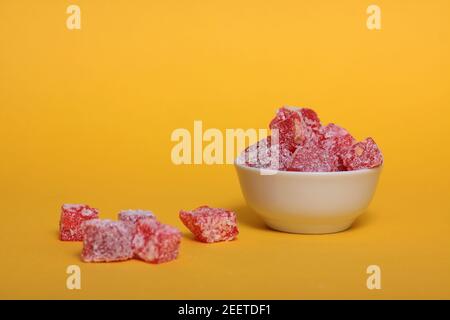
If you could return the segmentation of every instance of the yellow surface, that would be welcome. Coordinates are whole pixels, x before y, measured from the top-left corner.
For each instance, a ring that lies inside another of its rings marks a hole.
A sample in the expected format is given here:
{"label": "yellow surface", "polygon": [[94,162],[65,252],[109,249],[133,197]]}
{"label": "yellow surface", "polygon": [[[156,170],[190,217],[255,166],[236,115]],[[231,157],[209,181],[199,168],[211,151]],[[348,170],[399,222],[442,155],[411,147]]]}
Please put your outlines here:
{"label": "yellow surface", "polygon": [[[450,138],[450,6],[448,1],[375,1],[382,9],[382,31],[369,31],[366,27],[368,1],[301,1],[297,0],[243,1],[170,0],[158,1],[0,1],[0,195],[2,211],[0,235],[0,298],[450,298],[449,142]],[[373,136],[385,154],[385,167],[375,199],[368,212],[350,231],[334,235],[316,236],[284,234],[266,229],[260,220],[245,207],[233,166],[176,166],[170,163],[170,135],[175,128],[192,128],[194,120],[202,120],[205,128],[265,128],[276,108],[284,104],[312,106],[325,122],[333,121],[349,129],[357,137]],[[179,260],[162,265],[150,265],[137,261],[107,264],[83,264],[79,258],[81,243],[61,243],[57,239],[60,204],[83,202],[101,208],[102,216],[112,218],[122,208],[144,208],[154,210],[162,221],[175,225],[185,232]],[[207,245],[193,241],[176,216],[180,208],[190,209],[202,204],[232,208],[238,212],[241,234],[236,242]],[[66,290],[66,266],[73,264],[82,266],[82,291]],[[82,29],[70,31],[66,28],[66,6],[76,2],[82,9]],[[382,291],[366,289],[366,266],[377,263],[382,268]]]}

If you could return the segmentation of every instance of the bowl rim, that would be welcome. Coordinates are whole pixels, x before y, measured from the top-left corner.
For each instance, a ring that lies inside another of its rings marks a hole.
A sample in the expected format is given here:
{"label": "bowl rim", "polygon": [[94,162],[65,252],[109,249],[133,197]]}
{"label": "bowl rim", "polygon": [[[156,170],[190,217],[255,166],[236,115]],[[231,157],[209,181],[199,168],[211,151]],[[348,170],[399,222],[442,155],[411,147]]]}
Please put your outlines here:
{"label": "bowl rim", "polygon": [[[278,173],[271,175],[260,175],[263,176],[286,175],[291,176],[336,176],[357,175],[361,175],[366,174],[377,171],[381,171],[384,165],[384,163],[376,167],[367,169],[361,169],[349,171],[324,172],[308,172],[292,171],[272,170]],[[234,166],[240,169],[245,170],[256,173],[256,172],[260,172],[261,168],[250,167],[243,164],[238,163],[239,157],[234,162]],[[267,171],[271,171],[271,169],[263,169]]]}

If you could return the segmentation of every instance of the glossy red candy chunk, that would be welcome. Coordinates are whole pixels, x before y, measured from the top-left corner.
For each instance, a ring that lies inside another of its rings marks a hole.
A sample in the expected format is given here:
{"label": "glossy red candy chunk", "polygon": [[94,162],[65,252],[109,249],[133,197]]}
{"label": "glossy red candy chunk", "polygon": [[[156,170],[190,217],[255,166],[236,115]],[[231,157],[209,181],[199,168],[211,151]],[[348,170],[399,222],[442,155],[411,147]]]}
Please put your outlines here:
{"label": "glossy red candy chunk", "polygon": [[235,213],[231,211],[219,208],[213,208],[206,206],[202,206],[192,211],[187,211],[181,210],[179,214],[181,220],[189,230],[193,233],[197,240],[208,243],[234,240],[238,234],[237,218]]}

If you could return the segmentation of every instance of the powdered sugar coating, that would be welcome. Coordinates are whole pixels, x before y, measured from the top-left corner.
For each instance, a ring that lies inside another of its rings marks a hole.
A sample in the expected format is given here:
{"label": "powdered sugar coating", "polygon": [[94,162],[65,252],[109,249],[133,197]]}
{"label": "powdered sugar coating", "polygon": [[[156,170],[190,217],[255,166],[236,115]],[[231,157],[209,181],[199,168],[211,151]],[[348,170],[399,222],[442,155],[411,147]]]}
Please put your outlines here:
{"label": "powdered sugar coating", "polygon": [[89,220],[98,218],[98,210],[87,205],[81,204],[64,204],[61,209],[60,226],[60,240],[65,241],[83,241],[83,234],[81,226],[83,222]]}
{"label": "powdered sugar coating", "polygon": [[161,223],[152,218],[147,218],[145,219],[141,219],[137,221],[133,242],[133,248],[135,256],[147,262],[156,263],[156,264],[170,261],[175,259],[178,257],[179,247],[181,240],[181,234],[179,230],[173,227]]}
{"label": "powdered sugar coating", "polygon": [[348,131],[341,127],[332,123],[331,123],[326,126],[321,127],[320,131],[321,135],[320,140],[320,146],[327,152],[334,163],[333,166],[338,171],[346,171],[347,169],[343,163],[343,156],[356,141],[353,137]]}
{"label": "powdered sugar coating", "polygon": [[353,145],[343,156],[343,162],[348,170],[355,170],[367,168],[372,168],[380,166],[383,162],[383,157],[380,150],[375,142],[372,138],[368,138],[364,140]]}
{"label": "powdered sugar coating", "polygon": [[223,241],[230,241],[235,239],[239,233],[237,223],[237,218],[235,213],[226,209],[216,208],[212,208],[208,206],[203,206],[191,211],[187,211],[181,210],[179,214],[181,220],[185,225],[195,236],[199,241],[209,243]]}
{"label": "powdered sugar coating", "polygon": [[288,171],[313,172],[331,172],[340,170],[336,165],[337,161],[337,156],[325,150],[321,147],[317,145],[312,145],[303,147],[299,146],[293,156],[293,159],[289,168],[288,167]]}
{"label": "powdered sugar coating", "polygon": [[300,128],[301,122],[300,115],[295,111],[289,110],[286,108],[282,108],[278,110],[275,118],[271,121],[270,126],[271,131],[272,129],[272,135],[277,138],[278,143],[291,152],[293,152],[296,148],[297,142],[300,137]]}
{"label": "powdered sugar coating", "polygon": [[317,143],[319,139],[320,120],[317,115],[313,110],[305,108],[283,107],[278,110],[275,118],[271,122],[269,126],[272,131],[272,135],[276,137],[282,147],[288,149],[290,152],[294,152],[298,146],[302,146]]}
{"label": "powdered sugar coating", "polygon": [[117,221],[95,219],[83,223],[82,227],[84,235],[83,243],[82,260],[86,262],[104,262],[121,261],[131,259],[133,256],[132,244],[134,227],[129,223]]}
{"label": "powdered sugar coating", "polygon": [[372,138],[359,142],[344,128],[332,123],[322,127],[319,117],[313,110],[306,108],[282,107],[277,112],[276,116],[270,123],[272,135],[247,148],[239,157],[237,163],[246,166],[266,169],[311,172],[323,172],[346,171],[380,166],[383,162],[383,156]]}
{"label": "powdered sugar coating", "polygon": [[335,124],[331,123],[326,126],[321,127],[320,130],[321,137],[320,138],[320,142],[323,147],[328,150],[332,150],[338,152],[344,148],[346,149],[356,142],[356,141],[353,137],[348,131],[341,127]]}
{"label": "powdered sugar coating", "polygon": [[123,210],[119,212],[118,218],[120,221],[129,222],[135,224],[138,220],[147,218],[151,218],[156,219],[155,215],[151,211],[138,209],[136,210],[129,209],[127,210]]}
{"label": "powdered sugar coating", "polygon": [[288,166],[291,160],[292,155],[290,151],[278,144],[272,144],[272,140],[270,136],[250,146],[242,152],[238,159],[238,163],[247,165],[251,167],[268,169],[277,170],[285,170]]}

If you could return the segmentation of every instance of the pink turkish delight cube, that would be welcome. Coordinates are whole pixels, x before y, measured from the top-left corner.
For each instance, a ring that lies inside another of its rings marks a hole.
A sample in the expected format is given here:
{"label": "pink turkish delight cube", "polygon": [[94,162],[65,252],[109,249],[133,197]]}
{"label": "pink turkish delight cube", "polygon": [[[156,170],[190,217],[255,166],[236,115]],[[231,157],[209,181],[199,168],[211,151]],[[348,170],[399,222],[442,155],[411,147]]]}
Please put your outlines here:
{"label": "pink turkish delight cube", "polygon": [[81,226],[83,222],[94,219],[98,218],[98,210],[87,205],[79,204],[64,204],[61,209],[60,226],[60,240],[65,241],[83,241],[83,235]]}
{"label": "pink turkish delight cube", "polygon": [[321,136],[319,141],[324,149],[333,151],[335,153],[342,153],[347,151],[356,141],[353,137],[348,131],[341,127],[332,123],[331,123],[326,126],[321,127],[320,132]]}
{"label": "pink turkish delight cube", "polygon": [[133,240],[133,248],[135,256],[143,260],[144,261],[157,264],[170,261],[176,259],[178,255],[181,238],[181,234],[179,230],[173,227],[161,223],[152,218],[138,220],[136,224],[135,234]]}
{"label": "pink turkish delight cube", "polygon": [[290,151],[278,144],[272,144],[271,137],[269,136],[250,146],[244,150],[238,160],[238,163],[247,165],[247,166],[251,167],[278,170],[282,170],[286,169],[291,160],[292,155]]}
{"label": "pink turkish delight cube", "polygon": [[312,146],[298,147],[295,153],[294,153],[292,161],[287,171],[314,172],[329,172],[338,171],[339,169],[337,165],[338,163],[338,159],[336,155],[330,153],[326,150],[320,147],[321,146],[311,145]]}
{"label": "pink turkish delight cube", "polygon": [[279,109],[275,118],[271,122],[269,126],[272,131],[272,136],[276,138],[281,146],[292,152],[296,150],[298,146],[303,146],[309,144],[314,144],[318,143],[319,137],[319,131],[321,126],[320,121],[317,115],[313,110],[305,108],[288,107],[284,107]]}
{"label": "pink turkish delight cube", "polygon": [[123,210],[119,213],[118,217],[120,221],[129,222],[136,224],[137,221],[143,219],[149,218],[156,219],[155,215],[150,211],[137,209],[139,210],[134,210],[128,209],[130,210]]}
{"label": "pink turkish delight cube", "polygon": [[82,260],[86,262],[103,262],[122,261],[130,259],[133,257],[133,246],[132,248],[133,232],[134,228],[131,224],[120,221],[116,221],[96,219],[84,222],[82,227],[84,235],[83,242]]}
{"label": "pink turkish delight cube", "polygon": [[343,156],[343,163],[348,170],[353,170],[374,168],[380,166],[383,162],[383,158],[382,154],[374,140],[372,138],[368,138],[364,140],[353,145]]}
{"label": "pink turkish delight cube", "polygon": [[373,168],[382,164],[383,160],[382,154],[373,139],[369,138],[361,142],[357,142],[347,130],[333,123],[322,126],[319,118],[313,110],[305,108],[283,107],[278,110],[274,119],[270,122],[271,135],[255,144],[250,146],[239,156],[237,163],[256,168],[276,170],[311,172],[328,172],[354,170],[366,168]]}
{"label": "pink turkish delight cube", "polygon": [[330,157],[334,162],[333,167],[336,167],[340,171],[346,171],[346,167],[343,163],[343,156],[351,147],[356,141],[351,134],[348,133],[348,131],[341,127],[330,122],[327,126],[321,127],[320,133],[321,135],[320,140],[320,144],[323,149],[328,153]]}
{"label": "pink turkish delight cube", "polygon": [[235,213],[231,211],[219,208],[212,208],[208,206],[203,206],[191,211],[187,211],[181,210],[179,214],[181,220],[184,224],[194,235],[199,241],[209,243],[221,241],[227,241],[234,240],[238,234],[237,218]]}

